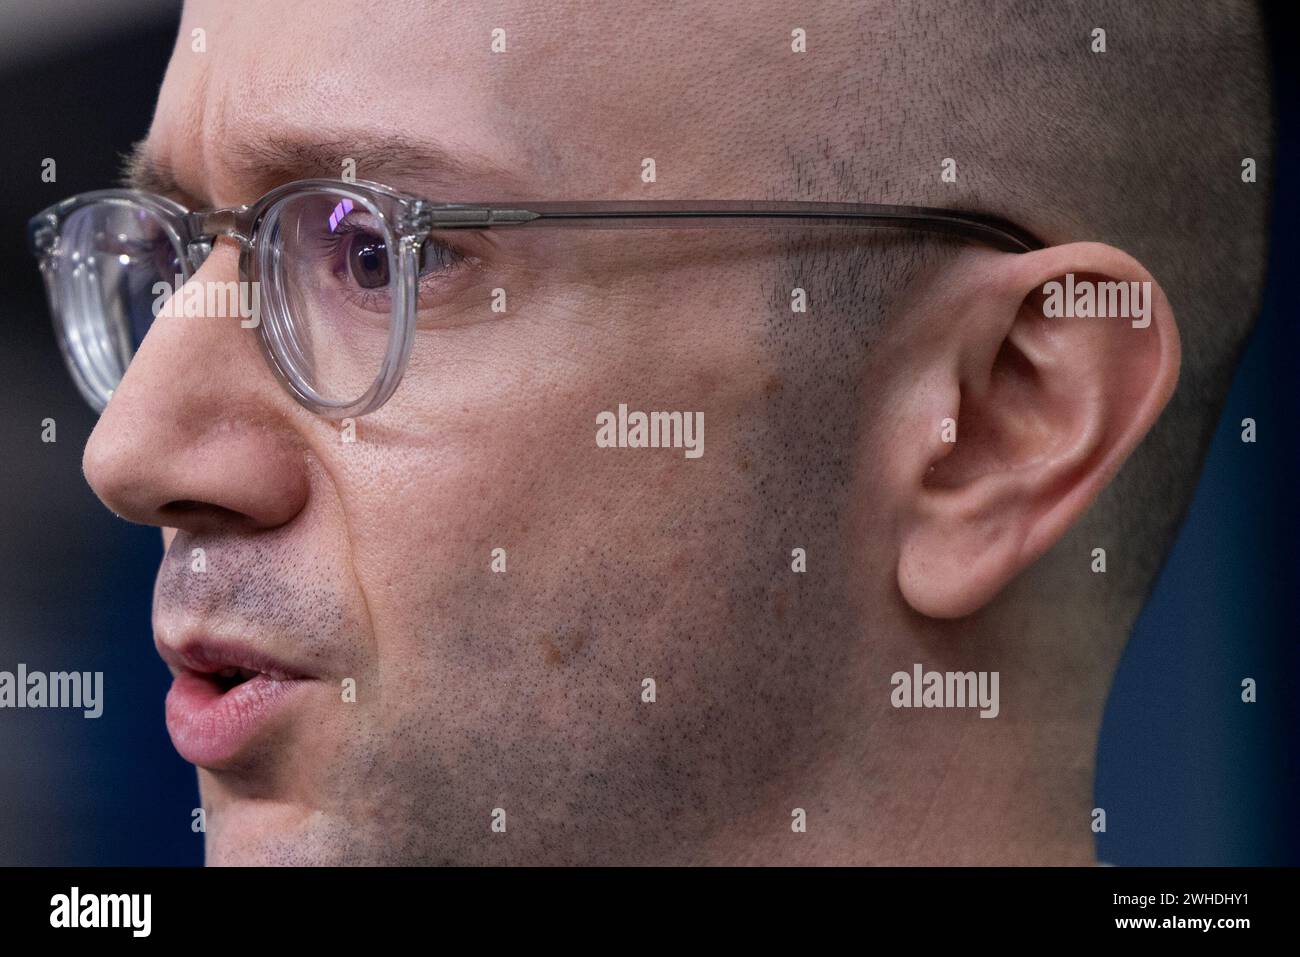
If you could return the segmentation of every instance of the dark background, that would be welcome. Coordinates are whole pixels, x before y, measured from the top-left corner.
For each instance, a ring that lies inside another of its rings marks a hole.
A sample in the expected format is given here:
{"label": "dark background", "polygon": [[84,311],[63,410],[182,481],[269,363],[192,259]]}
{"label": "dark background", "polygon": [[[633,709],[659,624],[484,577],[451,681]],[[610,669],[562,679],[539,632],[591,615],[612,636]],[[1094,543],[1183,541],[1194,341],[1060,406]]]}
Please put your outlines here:
{"label": "dark background", "polygon": [[[47,17],[0,15],[0,99],[6,143],[0,144],[0,275],[6,287],[0,348],[3,533],[0,537],[0,670],[103,670],[108,706],[98,721],[60,710],[0,710],[0,864],[199,864],[203,841],[189,827],[198,799],[194,773],[172,750],[162,719],[168,675],[152,646],[149,599],[161,549],[160,533],[119,522],[94,498],[80,474],[81,451],[95,420],[63,370],[23,226],[29,216],[55,200],[112,183],[123,151],[145,134],[176,31],[177,14],[167,0],[123,0],[93,4],[58,2]],[[1242,360],[1191,512],[1125,654],[1113,687],[1099,745],[1095,804],[1107,810],[1108,831],[1098,839],[1099,859],[1116,865],[1300,863],[1300,734],[1297,567],[1296,426],[1300,421],[1295,369],[1300,292],[1297,282],[1297,82],[1293,48],[1280,49],[1287,32],[1279,21],[1273,29],[1279,122],[1270,279],[1258,325]],[[1241,704],[1239,682],[1247,675],[1258,680],[1258,704]],[[1258,422],[1258,443],[1242,444],[1239,422],[1249,416]],[[40,163],[48,155],[58,160],[56,184],[41,183]],[[40,421],[56,419],[58,443],[42,444]],[[103,18],[105,7],[127,15]]]}

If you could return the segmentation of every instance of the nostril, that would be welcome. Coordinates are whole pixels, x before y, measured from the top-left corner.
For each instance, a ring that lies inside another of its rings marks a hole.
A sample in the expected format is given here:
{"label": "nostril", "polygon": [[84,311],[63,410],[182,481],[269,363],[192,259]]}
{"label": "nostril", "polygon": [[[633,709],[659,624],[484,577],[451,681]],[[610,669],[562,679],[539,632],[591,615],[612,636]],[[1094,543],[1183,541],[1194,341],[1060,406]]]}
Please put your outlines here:
{"label": "nostril", "polygon": [[236,511],[204,501],[187,499],[176,499],[160,508],[158,517],[163,525],[170,527],[185,527],[193,529],[198,523],[206,527],[217,527],[239,522],[242,516]]}

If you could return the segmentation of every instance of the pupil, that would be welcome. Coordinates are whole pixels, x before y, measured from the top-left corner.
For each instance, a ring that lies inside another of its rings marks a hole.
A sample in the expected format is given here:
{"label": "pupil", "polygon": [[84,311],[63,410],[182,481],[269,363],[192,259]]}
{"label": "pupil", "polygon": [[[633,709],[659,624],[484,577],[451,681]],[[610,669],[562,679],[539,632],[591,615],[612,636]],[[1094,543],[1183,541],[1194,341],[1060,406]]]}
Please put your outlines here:
{"label": "pupil", "polygon": [[352,266],[353,277],[362,288],[376,288],[386,285],[388,281],[386,250],[384,243],[378,240],[363,240],[353,247]]}

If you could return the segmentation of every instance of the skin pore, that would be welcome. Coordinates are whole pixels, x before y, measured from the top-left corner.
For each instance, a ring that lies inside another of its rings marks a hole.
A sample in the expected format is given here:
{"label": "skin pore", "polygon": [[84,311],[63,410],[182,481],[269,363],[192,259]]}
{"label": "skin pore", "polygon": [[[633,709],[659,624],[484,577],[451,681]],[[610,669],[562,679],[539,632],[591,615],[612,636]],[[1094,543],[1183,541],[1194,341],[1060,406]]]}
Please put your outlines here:
{"label": "skin pore", "polygon": [[[265,367],[254,332],[225,319],[157,320],[89,440],[84,471],[96,492],[119,516],[165,529],[153,624],[161,643],[201,635],[242,642],[293,663],[317,679],[306,696],[237,761],[199,769],[209,863],[1091,863],[1092,756],[1108,683],[1145,586],[1133,584],[1101,621],[1087,535],[1071,531],[1156,421],[1178,383],[1181,333],[1158,279],[1130,252],[1100,241],[1069,202],[1051,208],[995,189],[996,151],[961,153],[974,175],[953,188],[940,181],[941,122],[904,79],[928,59],[900,60],[888,38],[916,34],[890,6],[790,15],[775,1],[734,16],[723,3],[628,14],[617,5],[291,2],[241,5],[188,2],[141,165],[195,206],[239,205],[290,179],[337,174],[354,157],[357,175],[440,201],[531,199],[806,199],[981,207],[1039,232],[1051,248],[1017,255],[921,237],[884,236],[808,250],[759,230],[534,233],[482,247],[483,269],[450,295],[452,321],[420,330],[402,386],[381,410],[356,422],[356,443],[294,402]],[[1041,288],[1066,274],[1153,284],[1152,325],[1044,319]],[[595,416],[624,402],[632,409],[704,411],[706,454],[596,447]],[[1000,672],[1001,714],[892,707],[890,676],[917,661],[928,670]],[[237,248],[222,240],[193,282],[237,280]],[[812,289],[809,314],[790,314],[790,288]],[[793,27],[808,30],[810,54],[789,52]],[[508,289],[508,313],[490,311],[492,288]],[[491,572],[492,549],[507,549],[508,572]],[[190,573],[192,549],[205,549],[207,572]],[[792,809],[806,809],[807,833],[791,832]],[[490,52],[495,27],[506,29],[507,53]],[[657,182],[641,181],[643,157],[656,159]],[[807,572],[791,571],[793,548],[807,550]],[[506,810],[507,832],[491,831],[493,809]],[[946,417],[956,419],[957,443],[941,440]],[[356,681],[356,703],[340,700],[346,678]]]}

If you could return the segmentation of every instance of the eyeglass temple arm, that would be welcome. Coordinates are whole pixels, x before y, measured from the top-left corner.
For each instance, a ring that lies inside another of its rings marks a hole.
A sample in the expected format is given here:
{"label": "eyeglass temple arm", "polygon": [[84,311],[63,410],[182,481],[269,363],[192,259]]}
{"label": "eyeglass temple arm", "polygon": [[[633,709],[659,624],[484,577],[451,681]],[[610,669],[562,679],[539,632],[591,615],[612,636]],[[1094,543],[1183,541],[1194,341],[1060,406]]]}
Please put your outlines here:
{"label": "eyeglass temple arm", "polygon": [[517,207],[431,207],[432,228],[480,228],[511,225],[623,228],[702,226],[760,226],[762,220],[796,221],[809,226],[916,229],[977,240],[1004,251],[1021,252],[1044,248],[1044,242],[1009,221],[988,215],[923,207],[875,205],[871,204],[710,202],[665,204],[654,201],[629,201],[625,202],[524,203]]}

